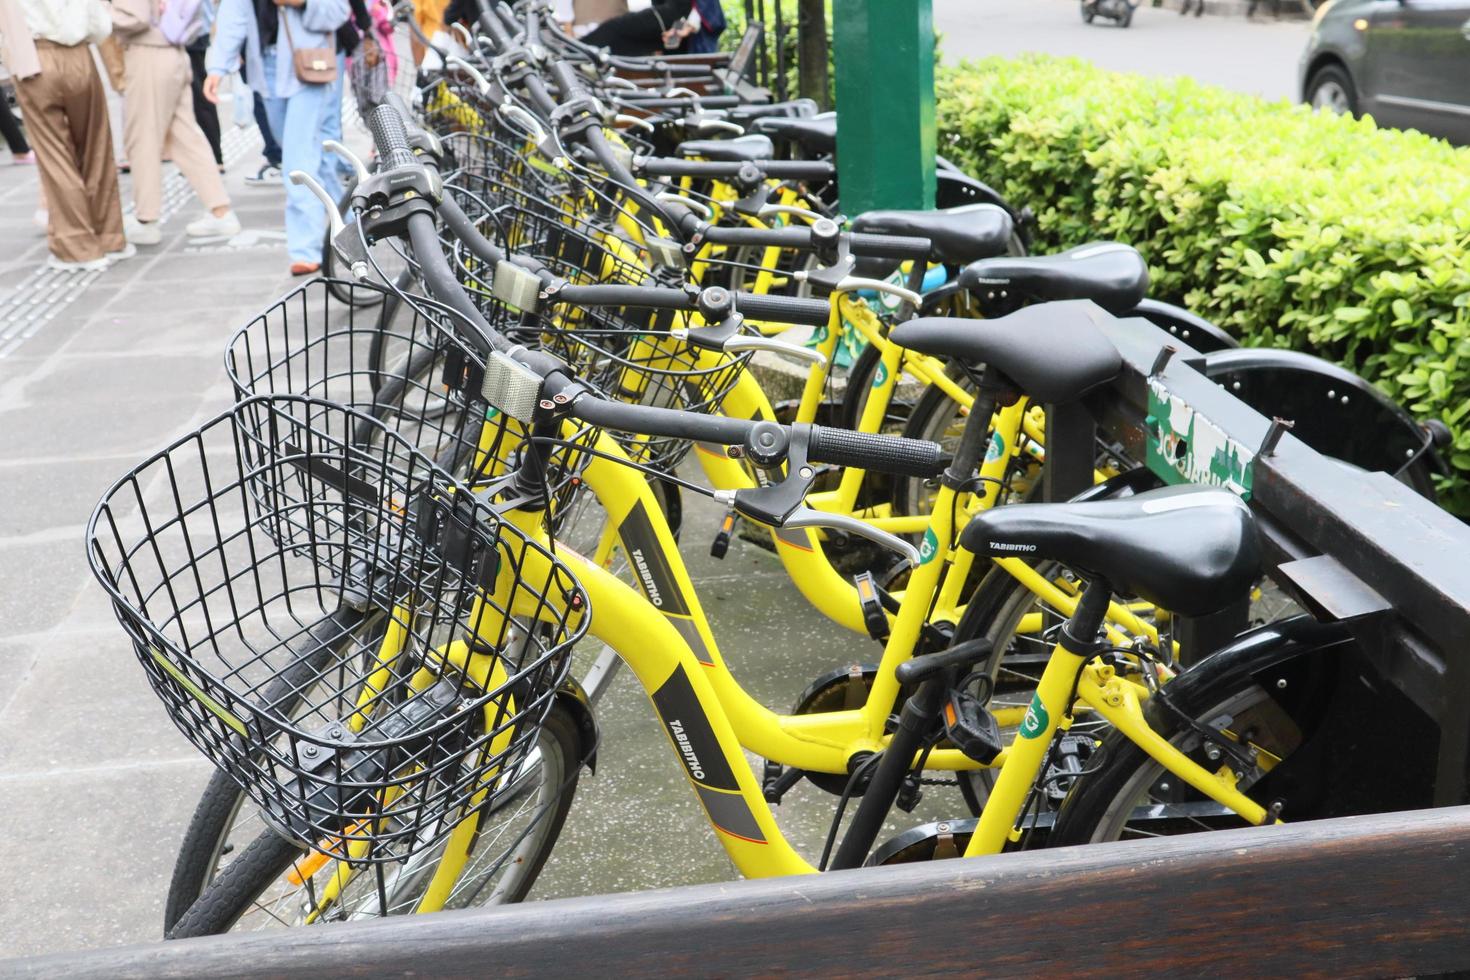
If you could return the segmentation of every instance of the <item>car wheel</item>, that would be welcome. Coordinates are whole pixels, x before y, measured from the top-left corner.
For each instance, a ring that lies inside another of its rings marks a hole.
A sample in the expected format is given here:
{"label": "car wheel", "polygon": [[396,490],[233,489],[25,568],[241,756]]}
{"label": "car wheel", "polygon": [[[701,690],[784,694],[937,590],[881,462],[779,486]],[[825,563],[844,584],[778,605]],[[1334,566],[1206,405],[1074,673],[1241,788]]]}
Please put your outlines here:
{"label": "car wheel", "polygon": [[1345,69],[1337,65],[1327,65],[1318,70],[1312,77],[1307,87],[1306,100],[1314,109],[1340,114],[1357,115],[1357,97],[1354,86]]}

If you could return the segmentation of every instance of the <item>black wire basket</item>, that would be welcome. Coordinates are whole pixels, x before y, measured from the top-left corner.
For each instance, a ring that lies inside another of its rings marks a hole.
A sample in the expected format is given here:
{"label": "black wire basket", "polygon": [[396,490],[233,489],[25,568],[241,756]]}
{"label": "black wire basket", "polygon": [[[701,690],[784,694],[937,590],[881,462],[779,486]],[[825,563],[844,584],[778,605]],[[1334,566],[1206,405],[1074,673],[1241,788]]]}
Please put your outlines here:
{"label": "black wire basket", "polygon": [[276,396],[247,399],[130,471],[103,496],[88,526],[88,557],[152,685],[176,725],[213,763],[233,776],[276,829],[329,856],[365,865],[396,861],[439,842],[462,820],[498,805],[522,772],[587,621],[587,597],[567,567],[422,453],[371,417],[322,400]]}
{"label": "black wire basket", "polygon": [[[458,479],[478,488],[516,470],[524,454],[525,431],[519,423],[490,409],[482,395],[483,359],[464,339],[465,331],[452,311],[416,294],[370,284],[316,279],[292,290],[236,333],[225,351],[226,370],[239,399],[268,394],[296,395],[332,401],[371,419],[353,439],[362,445],[380,430],[391,431]],[[592,457],[585,451],[594,444],[598,431],[590,427],[567,428],[559,445],[538,445],[545,473],[548,530],[557,531],[576,494],[584,491],[581,474]],[[378,294],[371,303],[361,298],[364,293]]]}

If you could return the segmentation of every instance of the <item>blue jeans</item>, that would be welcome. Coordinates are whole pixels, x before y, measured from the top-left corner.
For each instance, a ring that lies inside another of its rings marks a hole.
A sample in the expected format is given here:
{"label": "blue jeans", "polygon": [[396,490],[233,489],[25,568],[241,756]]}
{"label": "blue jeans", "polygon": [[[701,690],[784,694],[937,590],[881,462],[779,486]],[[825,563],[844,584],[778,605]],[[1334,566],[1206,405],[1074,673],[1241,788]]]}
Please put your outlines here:
{"label": "blue jeans", "polygon": [[[288,254],[293,262],[320,263],[327,222],[324,206],[307,187],[290,183],[289,174],[298,170],[314,176],[333,200],[339,200],[343,192],[335,165],[321,149],[324,118],[335,90],[340,105],[340,89],[330,85],[307,85],[289,98],[263,97],[272,132],[281,148],[281,164],[287,196],[285,219]],[[274,79],[276,50],[272,47],[263,52],[263,74]]]}
{"label": "blue jeans", "polygon": [[[321,139],[325,140],[330,139],[343,143],[342,105],[343,87],[346,74],[346,57],[338,53],[337,60],[338,69],[336,78],[329,86],[328,103],[324,111]],[[355,175],[350,163],[336,153],[329,153],[329,161],[336,169],[341,179],[350,179]]]}

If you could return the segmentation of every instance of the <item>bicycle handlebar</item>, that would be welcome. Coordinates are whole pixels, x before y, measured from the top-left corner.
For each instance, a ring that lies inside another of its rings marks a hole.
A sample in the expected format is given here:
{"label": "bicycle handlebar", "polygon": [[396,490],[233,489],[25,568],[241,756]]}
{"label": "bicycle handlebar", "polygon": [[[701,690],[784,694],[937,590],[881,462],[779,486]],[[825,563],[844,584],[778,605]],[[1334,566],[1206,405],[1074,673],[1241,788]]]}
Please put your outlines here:
{"label": "bicycle handlebar", "polygon": [[[613,307],[636,307],[680,311],[698,310],[701,295],[674,288],[618,285],[559,286],[550,298],[554,301],[584,306]],[[782,323],[822,326],[830,319],[830,305],[826,300],[784,296],[774,296],[741,292],[729,292],[731,309],[751,318]]]}
{"label": "bicycle handlebar", "polygon": [[[566,374],[565,366],[553,356],[514,345],[489,324],[459,284],[445,255],[430,209],[417,209],[406,216],[407,235],[430,296],[459,314],[472,335],[472,344],[483,354],[506,355],[540,378],[541,397],[554,399],[569,390],[576,393],[560,402],[574,418],[599,426],[645,435],[696,440],[730,446],[745,444],[756,426],[768,423],[630,404],[605,399]],[[891,436],[857,433],[816,426],[810,428],[809,462],[862,467],[879,472],[920,477],[938,475],[945,461],[939,445]],[[408,148],[405,125],[391,105],[380,105],[370,114],[369,122],[383,166],[380,175],[391,169],[424,169]],[[746,311],[756,316],[762,301],[779,301],[786,310],[815,310],[828,304],[789,297],[749,297],[743,299]],[[621,291],[619,297],[676,294],[687,303],[688,294],[659,288],[609,287]]]}

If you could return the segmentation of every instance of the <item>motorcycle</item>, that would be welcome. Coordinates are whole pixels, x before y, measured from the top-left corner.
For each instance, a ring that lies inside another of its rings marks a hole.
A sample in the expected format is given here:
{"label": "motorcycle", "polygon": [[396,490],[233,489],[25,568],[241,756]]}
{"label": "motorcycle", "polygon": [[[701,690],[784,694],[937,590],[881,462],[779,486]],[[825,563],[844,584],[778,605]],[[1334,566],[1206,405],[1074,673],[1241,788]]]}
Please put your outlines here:
{"label": "motorcycle", "polygon": [[1115,21],[1119,27],[1126,28],[1130,25],[1137,4],[1136,0],[1081,0],[1081,15],[1084,22],[1090,25],[1097,16]]}

